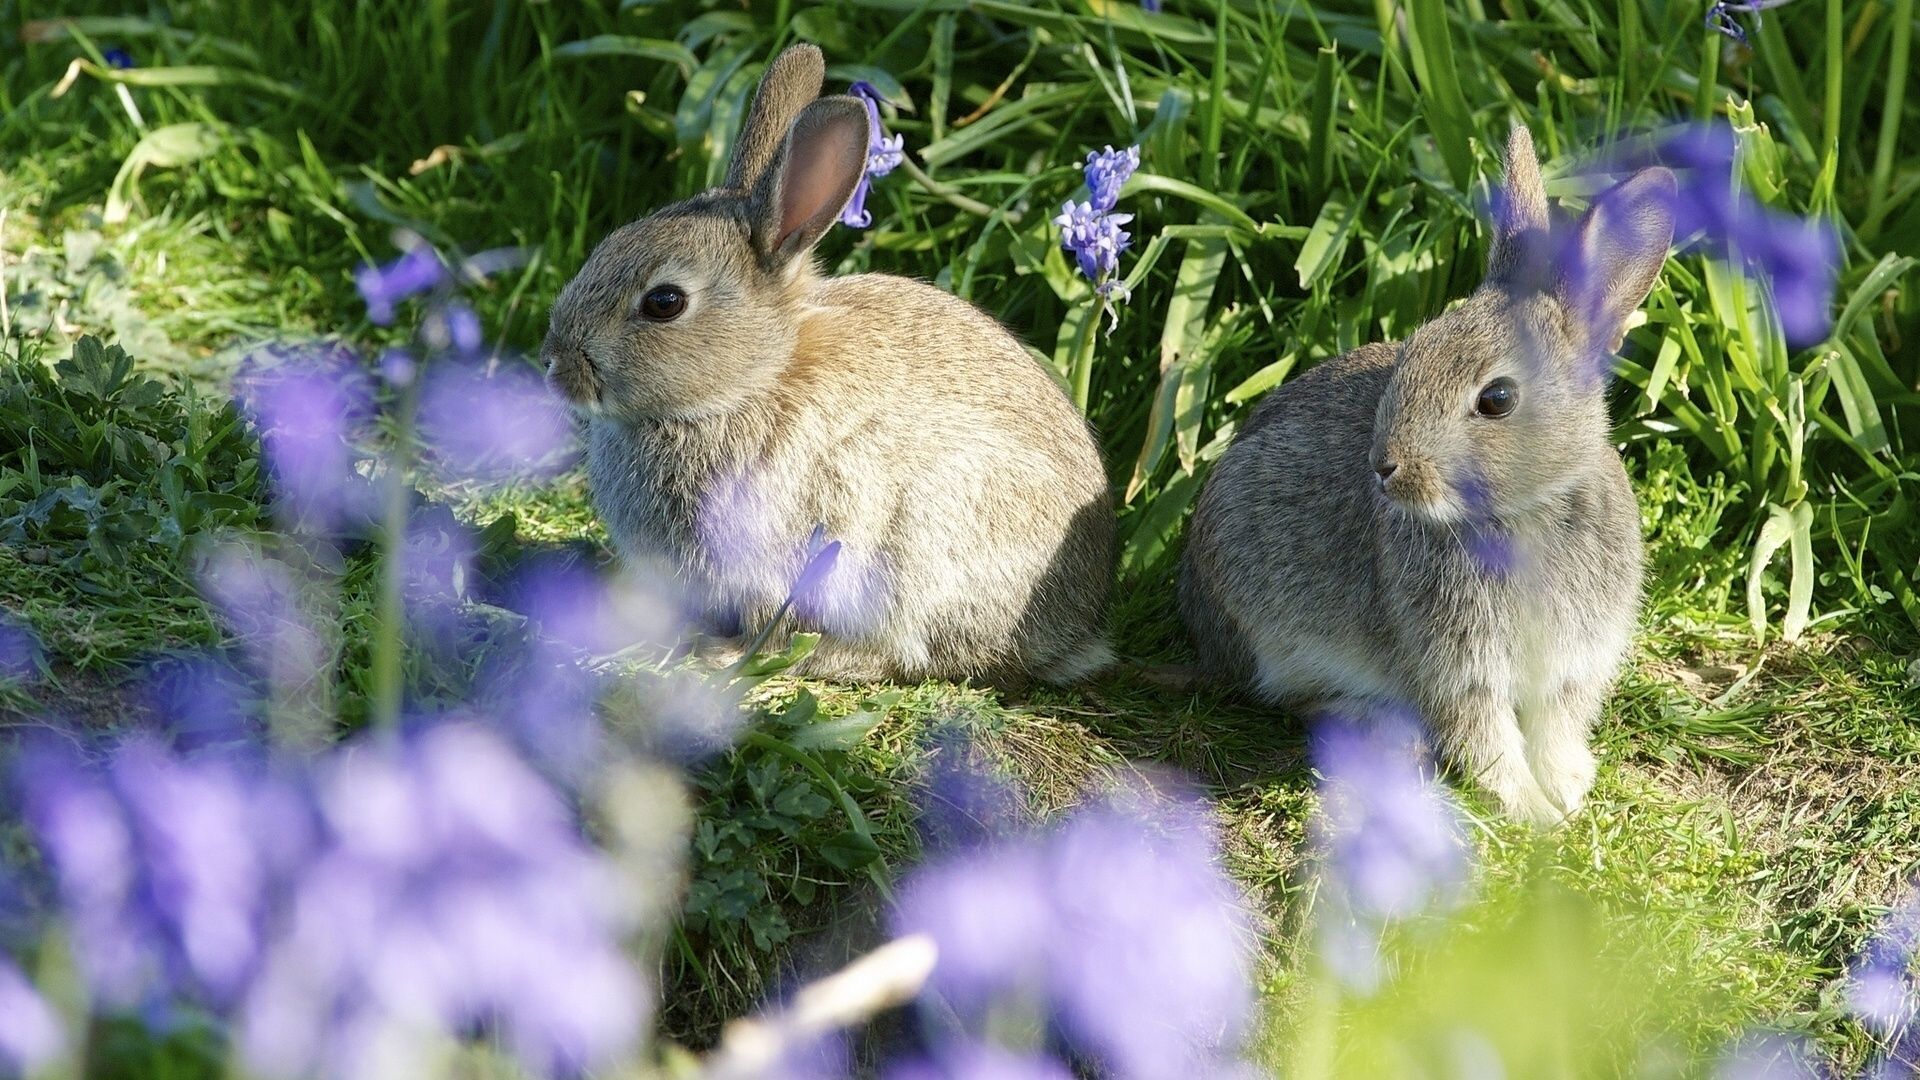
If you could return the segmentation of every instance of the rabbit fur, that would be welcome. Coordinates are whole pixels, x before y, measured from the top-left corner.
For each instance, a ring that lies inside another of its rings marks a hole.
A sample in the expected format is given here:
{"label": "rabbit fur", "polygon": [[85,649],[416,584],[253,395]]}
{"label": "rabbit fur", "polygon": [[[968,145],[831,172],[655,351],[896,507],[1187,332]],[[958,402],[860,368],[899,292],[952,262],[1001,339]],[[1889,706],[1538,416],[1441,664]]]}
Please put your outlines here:
{"label": "rabbit fur", "polygon": [[[848,680],[946,678],[1075,681],[1111,661],[1103,628],[1113,567],[1114,524],[1107,479],[1089,426],[1050,377],[1002,325],[963,300],[925,283],[879,274],[826,278],[815,269],[811,250],[841,214],[865,169],[870,127],[865,105],[850,96],[819,97],[825,69],[819,49],[802,43],[770,62],[744,123],[724,186],[655,212],[608,235],[555,301],[543,354],[551,378],[584,417],[588,474],[594,501],[625,561],[670,567],[710,618],[751,632],[772,618],[809,561],[809,535],[843,544],[823,579],[795,598],[792,626],[824,635],[800,671]],[[666,320],[649,316],[672,308],[676,292],[684,309]]]}
{"label": "rabbit fur", "polygon": [[[1605,400],[1606,362],[1660,272],[1671,238],[1675,181],[1665,169],[1644,169],[1600,197],[1580,221],[1552,229],[1531,136],[1515,126],[1505,153],[1506,190],[1497,202],[1490,271],[1477,292],[1396,344],[1369,344],[1286,381],[1259,404],[1204,486],[1189,531],[1179,585],[1181,611],[1205,667],[1268,700],[1350,715],[1411,706],[1422,715],[1442,754],[1486,787],[1510,814],[1535,823],[1555,822],[1579,808],[1596,774],[1588,739],[1637,623],[1642,573],[1640,518],[1628,476],[1612,443]],[[1497,379],[1510,380],[1518,402],[1497,419],[1476,410],[1499,406]]]}

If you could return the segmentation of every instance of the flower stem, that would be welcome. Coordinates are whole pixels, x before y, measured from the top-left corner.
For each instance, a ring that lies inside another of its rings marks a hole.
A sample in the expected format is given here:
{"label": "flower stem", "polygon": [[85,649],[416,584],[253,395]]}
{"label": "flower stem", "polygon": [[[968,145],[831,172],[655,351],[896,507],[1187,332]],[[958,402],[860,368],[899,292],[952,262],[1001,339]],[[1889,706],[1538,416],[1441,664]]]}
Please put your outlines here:
{"label": "flower stem", "polygon": [[404,693],[403,671],[405,551],[411,476],[414,464],[414,427],[420,377],[419,371],[400,388],[394,435],[383,486],[380,581],[371,651],[372,691],[372,717],[375,727],[391,730],[398,726]]}
{"label": "flower stem", "polygon": [[1909,62],[1914,0],[1895,0],[1892,27],[1893,38],[1874,167],[1871,179],[1865,232],[1875,232],[1886,209],[1886,199],[1890,184],[1904,100],[1910,89],[1907,71]]}
{"label": "flower stem", "polygon": [[1085,415],[1089,409],[1091,376],[1097,339],[1097,329],[1106,312],[1108,300],[1105,295],[1097,295],[1096,303],[1088,313],[1076,345],[1071,376],[1073,403]]}
{"label": "flower stem", "polygon": [[1719,32],[1710,29],[1700,35],[1702,39],[1702,52],[1698,74],[1694,115],[1696,121],[1705,122],[1713,116],[1715,109],[1715,100],[1718,95],[1717,81],[1723,46]]}

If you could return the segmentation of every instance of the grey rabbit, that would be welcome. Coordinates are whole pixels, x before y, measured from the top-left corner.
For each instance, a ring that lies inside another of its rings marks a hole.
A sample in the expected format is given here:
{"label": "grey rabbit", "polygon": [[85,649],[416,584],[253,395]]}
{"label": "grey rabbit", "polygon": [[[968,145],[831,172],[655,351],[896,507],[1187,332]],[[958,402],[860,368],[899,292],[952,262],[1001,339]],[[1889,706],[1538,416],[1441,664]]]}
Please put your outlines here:
{"label": "grey rabbit", "polygon": [[1180,608],[1204,667],[1269,701],[1339,711],[1411,707],[1427,722],[1442,754],[1486,787],[1512,816],[1538,823],[1554,823],[1579,808],[1596,774],[1588,738],[1635,632],[1643,576],[1640,519],[1626,471],[1610,440],[1604,366],[1662,269],[1672,235],[1675,179],[1665,168],[1645,168],[1601,195],[1580,220],[1553,228],[1530,134],[1516,125],[1505,149],[1505,201],[1497,204],[1489,272],[1477,292],[1396,344],[1370,344],[1317,366],[1268,394],[1211,473],[1193,514],[1180,577]]}
{"label": "grey rabbit", "polygon": [[584,416],[588,473],[594,501],[625,561],[664,563],[689,584],[705,611],[750,631],[773,617],[822,535],[843,545],[825,577],[796,600],[795,623],[824,635],[802,672],[851,680],[945,678],[1074,681],[1111,662],[1104,626],[1114,563],[1114,519],[1106,476],[1090,427],[1053,380],[1003,326],[968,303],[926,283],[878,274],[823,277],[811,252],[846,207],[866,167],[870,125],[864,104],[849,96],[820,97],[825,61],[814,45],[789,47],[769,64],[747,115],[723,186],[657,211],[608,235],[557,298],[542,355],[552,380]]}

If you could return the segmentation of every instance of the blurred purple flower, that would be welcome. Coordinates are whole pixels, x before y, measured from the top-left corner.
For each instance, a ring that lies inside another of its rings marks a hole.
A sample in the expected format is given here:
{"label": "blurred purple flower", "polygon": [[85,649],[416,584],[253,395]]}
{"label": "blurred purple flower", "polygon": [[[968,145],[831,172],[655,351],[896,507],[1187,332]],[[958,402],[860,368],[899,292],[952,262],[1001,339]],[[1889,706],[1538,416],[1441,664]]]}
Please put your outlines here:
{"label": "blurred purple flower", "polygon": [[428,346],[437,351],[452,350],[463,355],[471,355],[480,351],[484,343],[482,328],[478,316],[471,307],[462,302],[454,301],[436,307],[422,324],[422,336]]}
{"label": "blurred purple flower", "polygon": [[1381,709],[1366,717],[1328,716],[1313,731],[1312,757],[1320,782],[1321,810],[1313,823],[1314,839],[1340,896],[1357,914],[1380,919],[1399,919],[1456,899],[1467,878],[1468,856],[1461,814],[1450,795],[1436,778],[1423,732],[1407,711]]}
{"label": "blurred purple flower", "polygon": [[636,1045],[650,1012],[644,981],[620,949],[629,908],[612,867],[587,844],[566,804],[496,737],[470,723],[432,727],[403,742],[377,741],[334,756],[320,772],[317,788],[325,839],[295,887],[285,925],[243,1007],[238,1042],[243,1062],[265,1076],[363,1076],[390,1045],[489,1028],[538,1075],[572,1075],[617,1061]]}
{"label": "blurred purple flower", "polygon": [[482,364],[445,362],[427,369],[418,412],[418,428],[438,470],[449,476],[483,482],[554,475],[568,466],[576,442],[567,409],[534,368],[516,362],[491,368]]}
{"label": "blurred purple flower", "polygon": [[[765,618],[781,603],[788,601],[801,626],[842,637],[857,637],[871,631],[892,604],[890,564],[884,554],[838,539],[828,540],[825,525],[816,525],[807,537],[795,536],[787,527],[790,493],[775,489],[749,473],[737,473],[710,484],[696,508],[695,535],[708,569],[698,602],[704,614],[738,613],[741,604],[754,610],[743,613]],[[740,628],[747,633],[759,626]]]}
{"label": "blurred purple flower", "polygon": [[102,768],[86,765],[70,754],[43,748],[23,758],[20,774],[27,819],[38,846],[53,868],[81,970],[96,997],[119,1009],[182,997],[218,1006],[233,1000],[258,960],[273,875],[297,859],[304,842],[298,801],[277,790],[278,779],[225,758],[180,759],[144,737],[121,745]]}
{"label": "blurred purple flower", "polygon": [[1088,153],[1084,174],[1090,194],[1089,204],[1094,211],[1106,214],[1114,209],[1122,187],[1138,168],[1140,163],[1140,149],[1135,145],[1118,152],[1108,145],[1100,151]]}
{"label": "blurred purple flower", "polygon": [[1253,1005],[1238,897],[1219,867],[1217,841],[1199,806],[1175,803],[1146,809],[1105,805],[1080,811],[1056,830],[986,847],[927,866],[908,879],[894,920],[897,933],[927,932],[940,948],[932,985],[963,1019],[978,1024],[996,1007],[1038,1007],[1073,1053],[1099,1063],[1102,1073],[1119,1076],[1213,1075],[1230,1064]]}
{"label": "blurred purple flower", "polygon": [[136,66],[134,59],[128,51],[122,48],[115,47],[105,50],[101,56],[112,69],[130,69]]}
{"label": "blurred purple flower", "polygon": [[1674,235],[1677,246],[1694,239],[1712,256],[1738,265],[1769,288],[1788,344],[1800,347],[1819,342],[1829,330],[1841,255],[1838,236],[1828,223],[1770,209],[1739,189],[1735,179],[1736,137],[1726,125],[1689,125],[1666,134],[1649,148],[1643,144],[1605,164],[1605,172],[1628,171],[1659,163],[1674,168],[1678,182],[1674,208]]}
{"label": "blurred purple flower", "polygon": [[59,1017],[19,970],[4,956],[0,954],[0,1075],[30,1075],[50,1064],[65,1051],[68,1038]]}
{"label": "blurred purple flower", "polygon": [[393,348],[382,351],[376,365],[381,378],[390,385],[399,387],[410,386],[418,370],[418,364],[410,352],[403,349]]}
{"label": "blurred purple flower", "polygon": [[869,126],[868,156],[864,172],[852,196],[840,215],[840,222],[848,227],[863,229],[871,226],[871,215],[864,206],[873,180],[883,177],[899,166],[904,160],[904,136],[899,134],[888,136],[883,131],[878,106],[884,99],[869,82],[857,81],[851,84],[848,92],[862,101],[867,111]]}
{"label": "blurred purple flower", "polygon": [[1491,488],[1484,475],[1477,470],[1470,470],[1456,481],[1456,489],[1465,508],[1465,517],[1460,530],[1465,548],[1481,571],[1497,579],[1506,578],[1515,568],[1515,548],[1512,534],[1498,519],[1494,511]]}
{"label": "blurred purple flower", "polygon": [[1461,813],[1433,773],[1424,735],[1409,711],[1381,709],[1366,717],[1330,715],[1320,721],[1313,734],[1312,758],[1320,779],[1321,808],[1312,825],[1314,843],[1326,868],[1331,903],[1319,914],[1317,928],[1324,964],[1351,989],[1370,994],[1382,979],[1377,948],[1378,933],[1387,924],[1457,900],[1465,887],[1469,866]]}
{"label": "blurred purple flower", "polygon": [[272,477],[277,509],[292,527],[330,532],[362,524],[373,517],[375,498],[370,484],[353,469],[358,455],[352,445],[370,424],[374,411],[370,381],[349,352],[336,346],[259,349],[244,358],[235,381],[235,398],[260,432],[262,448]]}
{"label": "blurred purple flower", "polygon": [[1755,28],[1760,25],[1760,13],[1768,9],[1782,6],[1792,0],[1716,0],[1709,6],[1704,22],[1707,27],[1717,31],[1743,45],[1750,44],[1745,30],[1738,20],[1734,18],[1734,14],[1753,14]]}
{"label": "blurred purple flower", "polygon": [[26,680],[32,678],[38,670],[41,652],[38,640],[31,629],[9,612],[0,611],[0,680]]}
{"label": "blurred purple flower", "polygon": [[241,672],[218,660],[203,658],[170,658],[155,663],[147,671],[140,690],[141,699],[162,722],[171,744],[182,751],[213,749],[229,751],[251,751],[258,748],[263,729],[253,714],[257,696]]}
{"label": "blurred purple flower", "polygon": [[1050,1057],[1016,1053],[991,1045],[968,1040],[958,1045],[941,1047],[935,1055],[889,1066],[885,1074],[886,1080],[1073,1080],[1073,1073],[1058,1061]]}
{"label": "blurred purple flower", "polygon": [[214,550],[202,569],[202,590],[241,641],[256,668],[274,688],[282,691],[312,685],[322,677],[330,661],[326,640],[306,609],[303,595],[308,585],[291,566],[258,550],[239,544],[226,544]]}
{"label": "blurred purple flower", "polygon": [[1162,11],[1162,0],[1141,0],[1141,6],[1144,10],[1157,13]]}
{"label": "blurred purple flower", "polygon": [[1849,967],[1845,986],[1848,1010],[1882,1043],[1898,1050],[1910,1045],[1912,1050],[1920,1053],[1920,893],[1916,893],[1907,903],[1890,914]]}
{"label": "blurred purple flower", "polygon": [[409,249],[393,262],[381,266],[369,265],[361,267],[355,274],[356,285],[367,307],[370,320],[377,325],[391,325],[395,316],[395,306],[405,298],[438,288],[448,280],[447,269],[438,254],[429,245],[421,244]]}
{"label": "blurred purple flower", "polygon": [[1713,1073],[1714,1080],[1824,1080],[1828,1073],[1817,1064],[1817,1056],[1803,1040],[1776,1033],[1753,1033],[1741,1038],[1723,1054]]}

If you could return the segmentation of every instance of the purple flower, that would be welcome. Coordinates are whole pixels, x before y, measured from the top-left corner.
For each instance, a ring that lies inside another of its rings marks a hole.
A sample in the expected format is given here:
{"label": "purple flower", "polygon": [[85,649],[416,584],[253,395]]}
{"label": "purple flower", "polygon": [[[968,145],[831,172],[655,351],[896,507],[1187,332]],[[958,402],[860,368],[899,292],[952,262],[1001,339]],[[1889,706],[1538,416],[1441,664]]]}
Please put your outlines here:
{"label": "purple flower", "polygon": [[426,373],[418,414],[418,429],[437,469],[451,477],[482,483],[551,475],[567,467],[576,442],[566,406],[535,369],[517,362],[496,366],[448,361],[431,367]]}
{"label": "purple flower", "polygon": [[1467,472],[1455,484],[1465,512],[1461,536],[1467,551],[1481,571],[1495,578],[1503,578],[1513,571],[1516,559],[1513,534],[1498,519],[1494,510],[1491,487],[1484,474],[1476,469]]}
{"label": "purple flower", "polygon": [[365,265],[355,273],[356,285],[368,309],[369,318],[377,325],[385,326],[393,323],[396,305],[405,298],[438,288],[448,280],[446,267],[436,252],[428,245],[422,244],[409,249],[396,260],[383,266]]}
{"label": "purple flower", "polygon": [[1219,868],[1217,842],[1202,810],[1188,803],[1126,809],[1114,803],[1081,811],[1055,830],[1008,841],[929,865],[909,879],[902,891],[894,928],[900,933],[926,932],[936,940],[940,958],[931,983],[967,1024],[979,1025],[996,1009],[1035,1008],[1076,1054],[1100,1063],[1102,1073],[1125,1076],[1214,1075],[1231,1062],[1252,1006],[1242,920],[1236,893]]}
{"label": "purple flower", "polygon": [[321,770],[316,789],[325,838],[293,889],[284,926],[242,1008],[238,1044],[243,1062],[266,1076],[353,1076],[396,1063],[389,1053],[484,1026],[495,1032],[529,1070],[541,1075],[572,1074],[605,1066],[633,1050],[649,1014],[645,982],[620,949],[631,909],[612,867],[586,843],[566,803],[494,736],[470,723],[433,727],[406,741],[377,741],[337,755]]}
{"label": "purple flower", "polygon": [[1053,220],[1062,230],[1062,245],[1074,254],[1081,272],[1094,282],[1104,293],[1114,287],[1113,276],[1117,271],[1119,254],[1130,246],[1130,236],[1121,226],[1132,220],[1132,215],[1107,213],[1097,210],[1090,202],[1074,203],[1070,201],[1062,205],[1062,213]]}
{"label": "purple flower", "polygon": [[1145,11],[1158,13],[1162,11],[1162,0],[1141,0],[1141,6]]}
{"label": "purple flower", "polygon": [[1896,1058],[1904,1054],[1920,1055],[1920,893],[1890,915],[1849,967],[1845,988],[1848,1009]]}
{"label": "purple flower", "polygon": [[51,1063],[66,1050],[67,1036],[58,1016],[18,969],[5,956],[0,956],[0,1075],[31,1075]]}
{"label": "purple flower", "polygon": [[8,612],[0,611],[0,680],[25,680],[31,678],[38,670],[41,651],[37,638],[28,626]]}
{"label": "purple flower", "polygon": [[1100,151],[1088,153],[1084,173],[1090,196],[1089,204],[1096,212],[1105,213],[1114,209],[1122,187],[1138,168],[1140,163],[1140,152],[1138,146],[1131,146],[1122,151],[1115,151],[1109,144]]}
{"label": "purple flower", "polygon": [[224,758],[178,759],[150,740],[136,739],[116,750],[103,768],[88,766],[66,753],[43,750],[24,758],[20,775],[28,824],[41,851],[52,866],[82,972],[97,998],[122,1009],[183,996],[222,1006],[237,994],[258,960],[272,880],[305,846],[298,803],[277,788],[277,779]]}
{"label": "purple flower", "polygon": [[434,307],[422,325],[422,337],[431,348],[438,351],[452,350],[463,355],[471,355],[480,351],[484,343],[482,328],[478,317],[472,308],[463,302],[455,301]]}
{"label": "purple flower", "polygon": [[203,591],[245,647],[257,671],[276,689],[285,692],[314,685],[330,662],[326,640],[316,622],[307,614],[305,594],[311,585],[288,564],[255,549],[238,544],[228,544],[215,549],[202,568]]}
{"label": "purple flower", "polygon": [[1675,242],[1684,245],[1690,237],[1712,256],[1740,266],[1768,287],[1788,344],[1803,346],[1823,340],[1831,324],[1831,308],[1841,256],[1838,237],[1830,224],[1770,209],[1740,190],[1735,180],[1736,136],[1726,125],[1691,125],[1666,134],[1651,148],[1623,154],[1604,166],[1607,171],[1625,171],[1662,163],[1674,169],[1678,183],[1673,210]]}
{"label": "purple flower", "polygon": [[1104,298],[1125,297],[1125,289],[1116,277],[1119,255],[1130,246],[1130,235],[1122,226],[1134,219],[1132,215],[1112,213],[1121,189],[1140,164],[1139,148],[1135,146],[1117,152],[1109,145],[1101,151],[1089,153],[1083,172],[1091,198],[1085,203],[1064,202],[1061,214],[1052,220],[1062,231],[1062,247],[1073,253],[1082,273],[1095,283],[1097,293]]}
{"label": "purple flower", "polygon": [[848,92],[861,100],[867,111],[869,126],[868,156],[864,172],[852,196],[840,216],[841,224],[863,230],[871,225],[871,216],[864,206],[873,180],[887,175],[904,161],[904,140],[901,134],[887,135],[883,131],[878,106],[884,99],[872,85],[864,81],[855,81]]}
{"label": "purple flower", "polygon": [[169,658],[156,663],[145,673],[140,698],[164,723],[170,743],[187,752],[208,748],[227,752],[255,750],[263,730],[252,714],[256,696],[241,672],[220,661],[204,658]]}
{"label": "purple flower", "polygon": [[101,55],[111,68],[118,69],[129,69],[135,67],[135,62],[130,53],[124,49],[115,47],[105,50]]}
{"label": "purple flower", "polygon": [[352,527],[371,519],[375,497],[368,482],[353,470],[358,456],[353,444],[372,420],[372,386],[349,352],[340,347],[324,345],[289,349],[266,348],[247,355],[235,380],[235,398],[259,431],[278,510],[290,526],[327,532]]}
{"label": "purple flower", "polygon": [[1755,15],[1754,23],[1757,28],[1760,24],[1760,13],[1765,10],[1781,6],[1792,0],[1717,0],[1709,6],[1704,22],[1707,27],[1717,31],[1743,45],[1749,44],[1745,29],[1733,16],[1737,13]]}
{"label": "purple flower", "polygon": [[793,511],[792,494],[745,471],[721,478],[706,490],[696,511],[695,535],[708,570],[699,603],[708,614],[767,616],[786,599],[803,627],[850,638],[870,632],[891,606],[892,567],[885,553],[851,540],[834,539],[832,556],[823,553],[828,544],[824,526],[817,526],[810,536],[794,535],[787,524]]}
{"label": "purple flower", "polygon": [[889,1066],[885,1074],[886,1080],[1072,1080],[1073,1073],[1060,1062],[1050,1057],[1012,1052],[992,1045],[968,1040],[958,1045],[940,1047],[935,1055]]}
{"label": "purple flower", "polygon": [[1817,1057],[1805,1041],[1775,1033],[1760,1033],[1746,1035],[1726,1051],[1714,1071],[1714,1080],[1823,1080],[1827,1073],[1817,1065]]}
{"label": "purple flower", "polygon": [[1374,945],[1381,926],[1457,900],[1463,889],[1469,867],[1460,811],[1433,774],[1423,733],[1409,712],[1383,709],[1367,717],[1328,716],[1315,728],[1312,756],[1320,781],[1321,810],[1313,822],[1314,843],[1326,868],[1332,901],[1319,924],[1324,960],[1337,976],[1356,990],[1371,992],[1381,978]]}

